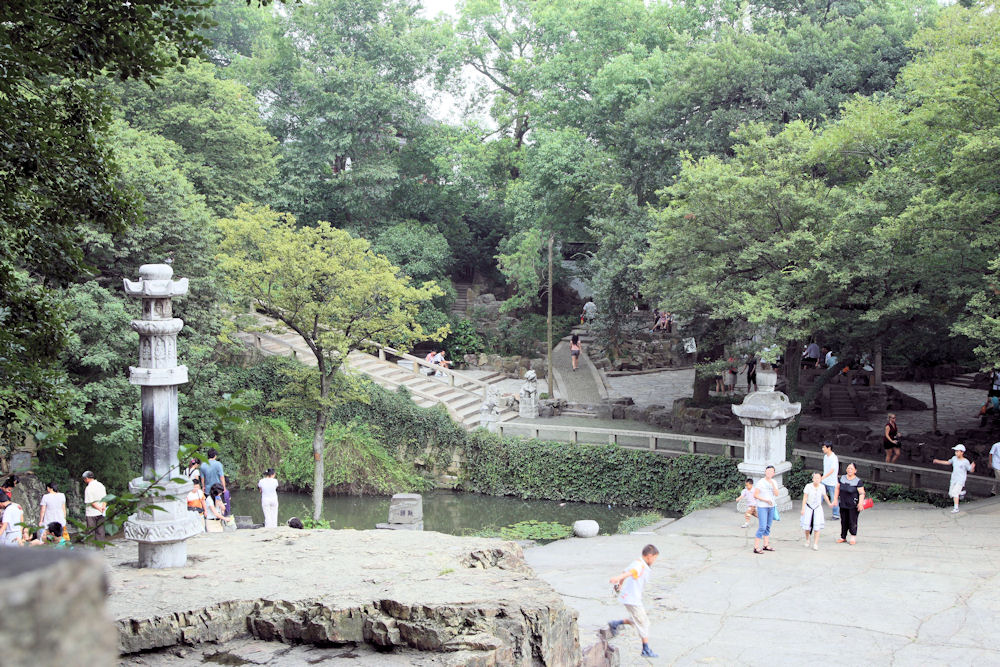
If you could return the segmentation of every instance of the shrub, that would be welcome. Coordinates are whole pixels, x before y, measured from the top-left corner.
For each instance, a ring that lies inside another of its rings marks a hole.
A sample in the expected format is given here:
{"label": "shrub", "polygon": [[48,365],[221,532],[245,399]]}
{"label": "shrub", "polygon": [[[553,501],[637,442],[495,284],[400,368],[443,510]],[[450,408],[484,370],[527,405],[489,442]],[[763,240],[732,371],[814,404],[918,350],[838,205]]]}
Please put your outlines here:
{"label": "shrub", "polygon": [[589,445],[500,438],[494,434],[480,430],[469,434],[463,488],[492,495],[508,495],[532,498],[567,500],[654,508],[681,512],[696,497],[738,487],[742,479],[734,460],[724,458],[689,455],[670,458],[652,452],[607,445]]}
{"label": "shrub", "polygon": [[442,343],[448,354],[448,358],[454,361],[461,361],[466,354],[477,354],[484,350],[485,343],[482,338],[477,332],[473,323],[468,318],[453,319],[450,333]]}

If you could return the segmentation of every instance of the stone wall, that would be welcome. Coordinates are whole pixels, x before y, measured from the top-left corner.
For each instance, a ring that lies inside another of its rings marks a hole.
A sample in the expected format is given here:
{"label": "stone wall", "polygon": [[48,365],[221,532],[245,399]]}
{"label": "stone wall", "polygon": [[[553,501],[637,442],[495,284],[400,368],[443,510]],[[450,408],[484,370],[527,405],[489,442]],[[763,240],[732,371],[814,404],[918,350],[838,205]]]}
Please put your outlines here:
{"label": "stone wall", "polygon": [[115,663],[115,628],[105,610],[106,579],[103,559],[97,553],[81,549],[75,551],[24,547],[0,547],[0,665],[110,665]]}
{"label": "stone wall", "polygon": [[191,564],[182,570],[142,571],[131,566],[135,555],[115,546],[107,554],[113,564],[111,606],[117,619],[120,651],[127,654],[182,645],[231,641],[250,636],[262,641],[324,645],[363,644],[384,651],[421,651],[435,656],[435,665],[578,665],[581,657],[575,614],[549,586],[535,577],[517,543],[443,535],[430,532],[323,530],[303,531],[281,528],[199,536],[188,542]]}

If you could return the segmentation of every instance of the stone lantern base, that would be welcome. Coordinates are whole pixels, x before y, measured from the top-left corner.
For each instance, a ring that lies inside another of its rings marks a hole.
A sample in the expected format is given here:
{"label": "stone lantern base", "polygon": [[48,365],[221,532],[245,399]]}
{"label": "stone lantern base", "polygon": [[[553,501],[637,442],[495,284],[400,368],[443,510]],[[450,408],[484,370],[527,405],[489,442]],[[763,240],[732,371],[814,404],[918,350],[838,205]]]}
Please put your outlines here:
{"label": "stone lantern base", "polygon": [[[141,511],[131,515],[124,525],[124,537],[138,542],[139,567],[159,569],[185,566],[187,561],[185,540],[204,531],[203,515],[187,510],[186,496],[192,487],[191,481],[181,484],[168,482],[161,484],[165,489],[143,503],[159,507],[150,512]],[[145,492],[150,483],[142,478],[135,478],[129,485],[131,492],[137,494]],[[169,499],[164,496],[174,497]]]}

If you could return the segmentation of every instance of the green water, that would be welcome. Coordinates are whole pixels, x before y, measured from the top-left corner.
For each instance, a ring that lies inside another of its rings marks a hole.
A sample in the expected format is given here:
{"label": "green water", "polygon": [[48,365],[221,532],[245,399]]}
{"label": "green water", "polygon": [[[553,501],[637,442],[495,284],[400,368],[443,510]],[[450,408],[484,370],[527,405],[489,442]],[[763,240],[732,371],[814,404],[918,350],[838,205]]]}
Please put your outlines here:
{"label": "green water", "polygon": [[[620,520],[643,512],[638,508],[614,507],[593,504],[537,500],[525,500],[509,497],[497,497],[443,490],[436,490],[423,493],[424,529],[456,535],[470,534],[489,526],[500,527],[527,520],[550,521],[569,525],[580,518],[597,520],[602,534],[613,534]],[[386,497],[327,496],[324,500],[324,519],[331,520],[335,528],[371,529],[378,523],[387,522],[390,499]],[[279,524],[284,524],[291,516],[312,517],[312,500],[309,494],[279,492]],[[252,516],[255,523],[263,523],[263,515],[257,491],[236,491],[232,493],[233,514]]]}

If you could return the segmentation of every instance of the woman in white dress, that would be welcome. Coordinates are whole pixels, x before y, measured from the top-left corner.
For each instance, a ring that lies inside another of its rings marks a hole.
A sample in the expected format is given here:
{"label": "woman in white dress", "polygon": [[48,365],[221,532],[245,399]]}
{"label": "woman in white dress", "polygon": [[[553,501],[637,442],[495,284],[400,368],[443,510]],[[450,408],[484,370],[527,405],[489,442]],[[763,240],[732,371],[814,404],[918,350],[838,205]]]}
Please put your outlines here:
{"label": "woman in white dress", "polygon": [[824,499],[829,507],[833,505],[822,482],[821,474],[817,472],[813,474],[811,483],[806,485],[803,490],[802,505],[800,523],[805,535],[804,546],[808,548],[810,544],[810,536],[812,536],[812,550],[818,550],[818,545],[820,532],[825,526],[824,514],[822,504]]}
{"label": "woman in white dress", "polygon": [[258,481],[258,487],[261,493],[261,501],[264,518],[264,528],[276,528],[278,520],[278,499],[277,494],[278,482],[275,477],[276,474],[274,468],[270,468],[265,472],[265,476]]}

